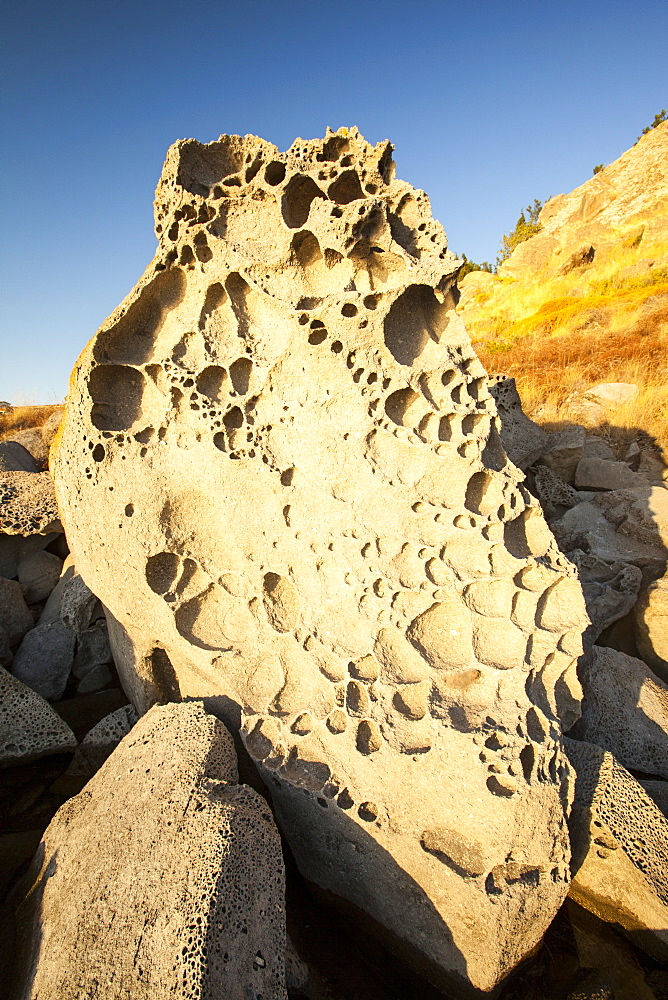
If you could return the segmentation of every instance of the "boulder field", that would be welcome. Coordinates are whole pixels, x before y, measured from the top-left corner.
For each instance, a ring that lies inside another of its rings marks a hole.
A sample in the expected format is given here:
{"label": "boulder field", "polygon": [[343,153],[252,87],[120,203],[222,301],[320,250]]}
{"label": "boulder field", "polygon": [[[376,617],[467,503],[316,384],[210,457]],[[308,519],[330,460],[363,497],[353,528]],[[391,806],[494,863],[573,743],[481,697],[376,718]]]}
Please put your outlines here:
{"label": "boulder field", "polygon": [[279,825],[307,879],[360,909],[436,981],[453,988],[490,990],[537,946],[570,887],[568,819],[575,783],[560,737],[579,718],[581,693],[576,668],[588,619],[576,568],[559,550],[522,472],[505,456],[496,402],[455,307],[456,261],[424,193],[395,178],[390,144],[369,145],[356,130],[343,129],[320,140],[297,140],[285,154],[257,137],[222,136],[210,145],[184,140],[170,148],[154,202],[159,251],[136,287],[93,338],[78,361],[52,459],[59,509],[78,572],[106,607],[111,643],[124,686],[141,714],[157,701],[204,698],[244,742],[270,792]]}

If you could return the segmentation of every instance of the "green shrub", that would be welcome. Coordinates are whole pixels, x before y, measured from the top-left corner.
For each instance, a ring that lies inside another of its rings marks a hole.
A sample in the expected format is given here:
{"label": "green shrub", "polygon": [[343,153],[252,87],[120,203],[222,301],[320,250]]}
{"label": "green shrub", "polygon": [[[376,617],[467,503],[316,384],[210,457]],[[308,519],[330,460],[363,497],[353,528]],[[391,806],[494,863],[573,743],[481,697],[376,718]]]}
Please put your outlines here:
{"label": "green shrub", "polygon": [[[537,221],[543,206],[543,202],[535,199],[533,205],[529,205],[526,209],[522,211],[514,229],[502,237],[502,245],[501,250],[497,257],[497,266],[507,259],[518,245],[540,232],[542,227]],[[528,218],[524,213],[528,213]]]}

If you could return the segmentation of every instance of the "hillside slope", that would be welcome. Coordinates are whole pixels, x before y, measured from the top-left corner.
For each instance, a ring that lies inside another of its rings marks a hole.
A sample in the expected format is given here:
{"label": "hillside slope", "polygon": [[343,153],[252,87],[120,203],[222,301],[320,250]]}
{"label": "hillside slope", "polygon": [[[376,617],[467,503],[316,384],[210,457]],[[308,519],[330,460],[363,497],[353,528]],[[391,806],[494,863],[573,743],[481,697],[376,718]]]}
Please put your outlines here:
{"label": "hillside slope", "polygon": [[544,207],[539,218],[541,232],[518,246],[496,275],[473,271],[462,280],[459,307],[480,358],[490,371],[503,371],[516,377],[526,411],[543,422],[584,421],[577,404],[582,393],[595,384],[608,381],[634,383],[640,390],[633,401],[614,411],[615,427],[629,429],[629,437],[640,428],[668,450],[668,121],[649,132],[618,159],[570,193],[552,198]]}

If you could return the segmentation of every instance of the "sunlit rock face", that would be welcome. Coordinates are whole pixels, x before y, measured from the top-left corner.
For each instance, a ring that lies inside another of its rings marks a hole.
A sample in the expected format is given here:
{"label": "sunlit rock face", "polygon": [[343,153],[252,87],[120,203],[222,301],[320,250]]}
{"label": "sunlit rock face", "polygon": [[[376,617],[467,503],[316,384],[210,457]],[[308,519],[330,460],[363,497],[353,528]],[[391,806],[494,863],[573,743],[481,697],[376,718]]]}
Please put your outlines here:
{"label": "sunlit rock face", "polygon": [[214,696],[227,724],[241,733],[269,788],[280,823],[307,878],[351,901],[399,940],[436,980],[490,989],[537,944],[569,888],[569,848],[564,813],[570,802],[570,772],[558,738],[580,713],[575,666],[586,621],[580,586],[501,445],[495,405],[454,303],[457,263],[423,193],[395,178],[390,144],[369,145],[355,130],[343,129],[320,140],[297,140],[286,154],[256,137],[224,136],[207,146],[188,139],[170,148],[155,199],[159,251],[136,287],[90,342],[75,370],[55,466],[59,503],[78,569],[108,608],[115,654],[127,689],[141,711],[156,700]]}

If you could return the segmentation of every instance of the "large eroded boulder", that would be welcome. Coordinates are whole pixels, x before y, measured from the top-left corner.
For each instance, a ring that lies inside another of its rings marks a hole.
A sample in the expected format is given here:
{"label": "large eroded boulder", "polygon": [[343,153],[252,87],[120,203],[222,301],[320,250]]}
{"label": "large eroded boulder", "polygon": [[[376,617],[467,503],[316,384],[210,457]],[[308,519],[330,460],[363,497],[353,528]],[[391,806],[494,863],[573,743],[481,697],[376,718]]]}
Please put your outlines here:
{"label": "large eroded boulder", "polygon": [[239,785],[233,741],[221,722],[205,712],[200,703],[157,706],[141,719],[83,790],[60,809],[45,832],[28,877],[31,886],[18,912],[19,947],[14,998],[24,1000],[48,997],[69,1000],[98,995],[106,1000],[164,1000],[167,996],[189,1000],[245,1000],[249,997],[285,998],[284,969],[285,935],[284,875],[280,839],[265,800],[247,786]]}
{"label": "large eroded boulder", "polygon": [[78,361],[59,442],[51,456],[59,502],[77,567],[107,609],[113,651],[124,685],[141,711],[156,699],[217,695],[229,727],[239,727],[272,792],[278,815],[301,868],[314,882],[351,900],[441,978],[490,989],[536,946],[569,887],[568,770],[558,737],[580,714],[576,664],[587,619],[575,569],[559,552],[536,502],[502,449],[497,409],[454,304],[455,259],[423,193],[395,179],[390,144],[368,145],[355,130],[341,130],[321,140],[297,141],[286,154],[256,137],[225,136],[207,146],[189,139],[171,147],[156,195],[157,255],[135,289],[93,339]]}

